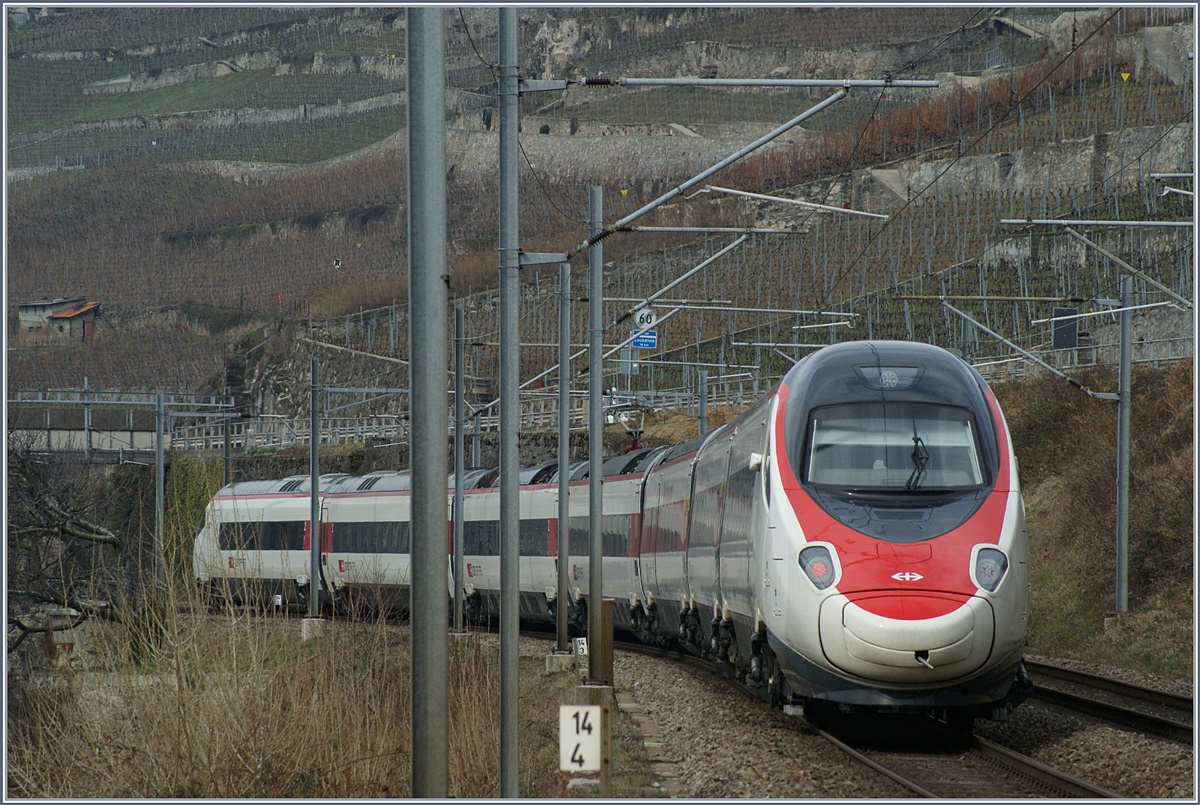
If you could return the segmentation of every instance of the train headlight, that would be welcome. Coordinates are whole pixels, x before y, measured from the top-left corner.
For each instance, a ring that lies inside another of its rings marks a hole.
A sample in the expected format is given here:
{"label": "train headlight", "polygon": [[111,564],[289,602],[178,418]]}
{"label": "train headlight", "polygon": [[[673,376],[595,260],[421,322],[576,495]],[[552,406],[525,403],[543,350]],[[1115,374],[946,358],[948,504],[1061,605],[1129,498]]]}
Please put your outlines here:
{"label": "train headlight", "polygon": [[989,592],[994,592],[999,585],[1007,570],[1008,566],[1007,558],[1002,551],[992,548],[981,548],[976,554],[974,571],[977,584]]}
{"label": "train headlight", "polygon": [[822,590],[831,586],[836,579],[836,570],[831,553],[827,547],[819,545],[815,545],[804,548],[799,554],[799,563],[810,580],[817,588]]}

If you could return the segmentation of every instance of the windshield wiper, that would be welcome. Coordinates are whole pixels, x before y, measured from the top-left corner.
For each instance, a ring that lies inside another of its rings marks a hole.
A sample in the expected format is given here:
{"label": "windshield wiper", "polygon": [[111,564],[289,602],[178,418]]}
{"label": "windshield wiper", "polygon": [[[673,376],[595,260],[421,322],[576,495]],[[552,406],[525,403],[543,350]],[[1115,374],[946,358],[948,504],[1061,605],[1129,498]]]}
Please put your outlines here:
{"label": "windshield wiper", "polygon": [[923,441],[917,432],[915,419],[913,425],[913,440],[914,448],[911,456],[914,468],[904,486],[905,490],[913,490],[917,489],[926,470],[930,455]]}

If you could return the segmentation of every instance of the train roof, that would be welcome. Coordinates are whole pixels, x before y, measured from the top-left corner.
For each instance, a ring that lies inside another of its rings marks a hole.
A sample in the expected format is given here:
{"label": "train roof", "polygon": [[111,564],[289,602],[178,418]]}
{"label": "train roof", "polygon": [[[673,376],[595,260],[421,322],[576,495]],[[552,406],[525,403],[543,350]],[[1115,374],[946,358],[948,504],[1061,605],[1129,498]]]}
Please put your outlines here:
{"label": "train roof", "polygon": [[806,408],[863,400],[878,400],[883,394],[888,399],[961,404],[981,408],[983,399],[980,379],[970,366],[945,349],[925,343],[883,340],[845,342],[825,347],[807,356],[796,364],[783,380],[789,389],[803,393]]}
{"label": "train roof", "polygon": [[[341,473],[331,473],[320,476],[320,491],[331,494],[344,494],[357,492],[412,491],[412,474],[410,470],[400,471],[379,471],[360,476]],[[281,479],[241,481],[227,485],[218,492],[218,497],[283,494],[297,495],[311,493],[311,479],[310,475],[296,475]],[[602,475],[606,477],[644,470],[655,456],[666,448],[644,448],[622,455],[606,457],[602,464]],[[556,459],[520,468],[520,485],[557,483],[559,466]],[[499,487],[499,467],[470,469],[464,474],[463,489],[469,490]],[[591,461],[585,459],[572,462],[568,466],[570,481],[586,480],[589,476]],[[454,490],[456,477],[452,472],[447,478],[447,490]]]}
{"label": "train roof", "polygon": [[[463,488],[465,490],[480,488],[484,488],[490,485],[498,474],[498,468],[478,468],[464,471]],[[447,483],[447,488],[451,490],[455,489],[456,483],[456,477],[453,472],[448,476]]]}
{"label": "train roof", "polygon": [[619,475],[630,473],[636,471],[655,448],[641,448],[625,454],[608,457],[602,465],[602,476]]}
{"label": "train roof", "polygon": [[[583,480],[588,478],[590,474],[590,460],[585,459],[572,462],[568,464],[568,480],[571,481]],[[558,479],[558,474],[556,473],[552,481]]]}
{"label": "train roof", "polygon": [[[241,481],[230,483],[217,492],[218,496],[237,496],[279,494],[299,494],[311,492],[311,475],[296,475],[280,479]],[[320,476],[319,480],[320,490],[332,491],[334,487],[354,477],[343,473],[333,473]]]}
{"label": "train roof", "polygon": [[521,468],[519,484],[523,485],[548,483],[551,479],[557,478],[558,460],[551,460],[529,467]]}
{"label": "train roof", "polygon": [[665,463],[698,450],[709,435],[699,436],[693,437],[665,448],[664,453],[661,458],[657,463]]}
{"label": "train roof", "polygon": [[360,477],[352,477],[348,479],[345,489],[339,490],[348,492],[355,491],[409,491],[411,487],[411,471],[379,471]]}

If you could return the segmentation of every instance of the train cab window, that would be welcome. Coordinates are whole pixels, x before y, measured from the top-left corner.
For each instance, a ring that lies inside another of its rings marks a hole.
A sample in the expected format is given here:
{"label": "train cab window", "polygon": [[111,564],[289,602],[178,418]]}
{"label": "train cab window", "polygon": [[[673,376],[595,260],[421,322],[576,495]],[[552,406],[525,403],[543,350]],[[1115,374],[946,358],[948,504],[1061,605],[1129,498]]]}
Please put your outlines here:
{"label": "train cab window", "polygon": [[973,414],[966,409],[952,406],[898,403],[864,403],[827,406],[812,411],[808,429],[809,439],[804,476],[807,483],[856,489],[897,490],[964,488],[977,487],[985,483]]}

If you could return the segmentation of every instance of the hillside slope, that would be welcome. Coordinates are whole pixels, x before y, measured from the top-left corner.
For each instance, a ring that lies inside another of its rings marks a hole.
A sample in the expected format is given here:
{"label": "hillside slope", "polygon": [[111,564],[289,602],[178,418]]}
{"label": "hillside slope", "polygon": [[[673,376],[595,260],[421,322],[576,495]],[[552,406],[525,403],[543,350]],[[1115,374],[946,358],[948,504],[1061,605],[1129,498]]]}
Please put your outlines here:
{"label": "hillside slope", "polygon": [[[335,345],[404,356],[406,216],[403,119],[350,108],[396,85],[394,46],[403,41],[402,20],[389,10],[238,10],[104,15],[104,9],[49,20],[16,36],[7,102],[16,137],[101,155],[74,166],[60,154],[50,164],[79,169],[9,173],[7,281],[10,301],[82,294],[104,305],[96,342],[64,348],[10,351],[10,383],[63,386],[211,388],[231,350],[258,346],[253,334],[268,316],[314,327]],[[869,324],[864,335],[905,326],[903,336],[946,341],[954,330],[934,311],[872,300],[869,294],[927,293],[924,286],[1091,297],[1107,291],[1109,270],[1083,282],[1064,271],[1088,261],[1079,248],[1045,247],[996,223],[1005,215],[1186,215],[1181,199],[1151,193],[1149,172],[1191,171],[1191,96],[1152,55],[1187,42],[1191,15],[1125,11],[1071,17],[1084,45],[1073,55],[1055,14],[1020,11],[996,17],[970,9],[748,10],[531,11],[522,16],[522,56],[529,75],[636,74],[803,77],[886,74],[938,75],[939,91],[861,92],[713,179],[714,184],[894,216],[886,225],[824,216],[790,205],[704,194],[639,222],[649,225],[778,227],[808,234],[756,240],[678,291],[694,298],[724,298],[743,306],[849,310]],[[584,187],[604,186],[606,220],[626,215],[822,97],[808,90],[596,89],[573,86],[563,94],[522,100],[521,230],[526,251],[565,251],[585,238]],[[489,100],[491,73],[477,55],[494,45],[495,14],[470,9],[447,15],[453,105],[447,140],[451,290],[460,297],[494,288],[497,134],[477,114]],[[714,247],[714,237],[675,235],[608,238],[606,284],[620,298],[651,293]],[[723,334],[769,343],[787,340],[794,321],[682,313],[668,338],[715,354]],[[1156,280],[1178,285],[1187,249],[1169,237],[1108,244],[1139,261]],[[554,280],[529,269],[524,340],[552,342],[540,313]],[[469,328],[484,342],[495,327],[495,299],[473,299]],[[983,310],[976,316],[1013,328],[1043,311]],[[752,356],[727,344],[725,359],[779,371],[773,353]],[[42,117],[51,106],[76,117],[94,140]],[[301,121],[262,122],[256,115],[294,101]],[[483,347],[475,373],[494,376],[494,348]],[[549,356],[531,350],[528,375],[540,372]],[[22,141],[12,153],[30,161],[37,148]],[[256,142],[276,150],[273,160],[255,158]],[[247,314],[260,321],[232,329],[225,323]],[[1007,66],[979,71],[986,58],[1003,57]],[[951,278],[935,276],[947,266],[971,267]],[[1034,39],[1011,35],[1018,17]],[[166,98],[183,109],[154,111]]]}

